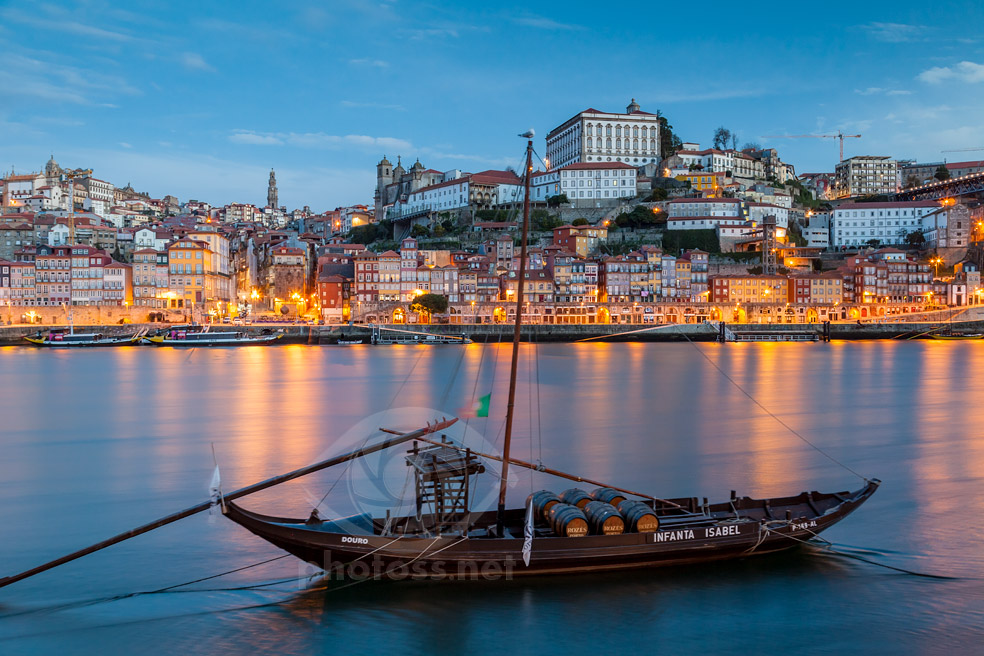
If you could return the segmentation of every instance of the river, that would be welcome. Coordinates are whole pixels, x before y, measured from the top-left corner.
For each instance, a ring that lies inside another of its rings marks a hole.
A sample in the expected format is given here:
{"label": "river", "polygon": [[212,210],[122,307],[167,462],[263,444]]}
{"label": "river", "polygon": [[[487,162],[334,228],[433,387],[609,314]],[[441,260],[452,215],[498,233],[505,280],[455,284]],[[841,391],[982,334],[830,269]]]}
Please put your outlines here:
{"label": "river", "polygon": [[[0,590],[0,654],[81,653],[502,653],[869,653],[914,654],[975,651],[984,639],[984,441],[982,421],[984,342],[834,342],[827,344],[556,344],[522,347],[514,456],[664,496],[772,496],[859,488],[862,481],[846,468],[884,481],[878,492],[857,512],[825,534],[838,550],[891,566],[947,578],[922,578],[811,548],[712,566],[615,574],[461,584],[372,582],[311,592],[291,581],[245,589],[306,574],[293,558],[284,558],[170,592],[107,601],[108,597],[171,586],[276,558],[281,552],[218,515],[198,515]],[[476,448],[501,448],[510,344],[463,347],[249,347],[222,350],[133,347],[74,351],[0,347],[0,575],[11,574],[206,499],[215,453],[226,491],[285,472],[360,443],[378,428],[411,429],[429,418],[454,415],[491,391],[491,416],[458,423]],[[405,469],[396,456],[317,474],[242,500],[244,507],[304,517],[329,489],[328,514],[383,506],[388,496],[406,497]],[[532,488],[566,489],[566,482],[515,470],[509,505],[519,505]],[[491,509],[491,475],[475,495]],[[833,461],[800,439],[793,431],[820,447]]]}

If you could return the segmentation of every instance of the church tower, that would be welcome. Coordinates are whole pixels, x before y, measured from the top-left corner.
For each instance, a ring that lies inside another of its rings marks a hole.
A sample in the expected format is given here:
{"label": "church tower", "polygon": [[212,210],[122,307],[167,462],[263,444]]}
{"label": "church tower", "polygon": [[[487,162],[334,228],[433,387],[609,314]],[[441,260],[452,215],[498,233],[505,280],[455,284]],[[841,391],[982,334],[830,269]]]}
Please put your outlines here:
{"label": "church tower", "polygon": [[273,209],[277,209],[279,207],[278,198],[278,190],[274,170],[271,169],[268,186],[267,199],[267,206]]}

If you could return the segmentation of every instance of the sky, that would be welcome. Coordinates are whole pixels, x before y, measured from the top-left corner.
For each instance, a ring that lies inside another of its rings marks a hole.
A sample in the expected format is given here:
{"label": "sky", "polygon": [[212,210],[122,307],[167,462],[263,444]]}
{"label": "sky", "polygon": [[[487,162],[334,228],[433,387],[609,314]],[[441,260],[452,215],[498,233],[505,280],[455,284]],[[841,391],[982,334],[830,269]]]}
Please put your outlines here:
{"label": "sky", "polygon": [[408,168],[417,158],[430,169],[477,171],[519,164],[525,143],[515,135],[534,127],[536,150],[543,157],[547,132],[586,107],[623,112],[632,97],[648,112],[662,111],[680,137],[709,147],[715,127],[725,126],[747,141],[774,148],[800,172],[832,171],[838,157],[837,139],[764,139],[764,135],[860,133],[862,138],[845,140],[845,156],[870,154],[925,161],[984,159],[984,151],[941,154],[942,150],[984,146],[984,2],[874,2],[780,3],[633,3],[610,5],[574,0],[563,2],[486,3],[396,0],[151,2],[146,0],[37,2],[0,0],[0,171],[39,171],[52,153],[61,166],[94,168],[94,176],[159,197],[265,205],[269,169],[277,171],[280,203],[291,209],[308,205],[316,212],[373,200],[376,164],[384,154],[395,164],[399,154]]}

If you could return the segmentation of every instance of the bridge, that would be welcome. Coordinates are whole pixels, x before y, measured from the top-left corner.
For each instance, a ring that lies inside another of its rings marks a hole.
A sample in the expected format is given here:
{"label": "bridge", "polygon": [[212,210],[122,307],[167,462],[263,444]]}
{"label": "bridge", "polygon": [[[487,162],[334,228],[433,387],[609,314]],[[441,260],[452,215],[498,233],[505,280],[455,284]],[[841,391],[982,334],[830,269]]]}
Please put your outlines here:
{"label": "bridge", "polygon": [[892,200],[901,201],[934,200],[984,193],[984,171],[946,180],[932,183],[904,190],[892,196]]}

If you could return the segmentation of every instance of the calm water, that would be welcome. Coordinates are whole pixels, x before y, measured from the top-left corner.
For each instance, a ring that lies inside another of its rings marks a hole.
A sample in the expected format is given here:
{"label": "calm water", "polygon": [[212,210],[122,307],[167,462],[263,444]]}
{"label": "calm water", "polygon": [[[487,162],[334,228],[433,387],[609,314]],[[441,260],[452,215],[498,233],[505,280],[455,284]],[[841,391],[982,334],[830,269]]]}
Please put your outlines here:
{"label": "calm water", "polygon": [[[861,484],[766,415],[710,364],[711,360],[785,422],[858,471],[885,481],[878,493],[855,514],[826,534],[839,548],[887,564],[956,578],[947,580],[921,578],[807,550],[708,568],[481,584],[364,584],[327,592],[303,592],[295,582],[254,590],[226,589],[296,577],[303,572],[291,557],[190,587],[198,591],[146,596],[88,605],[74,603],[180,583],[273,558],[281,553],[222,517],[196,516],[0,591],[0,654],[163,652],[204,653],[487,653],[509,649],[519,653],[558,654],[613,652],[676,653],[980,653],[984,630],[984,438],[981,427],[984,343],[875,342],[818,344],[578,344],[525,348],[514,454],[566,470],[666,496],[784,495],[807,489],[855,489]],[[254,347],[231,350],[127,348],[76,352],[0,348],[0,575],[19,571],[206,498],[214,445],[226,489],[239,487],[344,450],[368,436],[358,425],[410,429],[422,417],[453,413],[493,390],[492,417],[468,422],[470,445],[500,444],[510,346],[465,347]],[[249,508],[304,516],[331,487],[331,513],[376,504],[369,489],[399,496],[406,476],[397,457],[295,481],[243,501]],[[519,472],[510,496],[517,506],[533,486],[563,489],[569,485]],[[539,379],[538,401],[527,383]]]}

